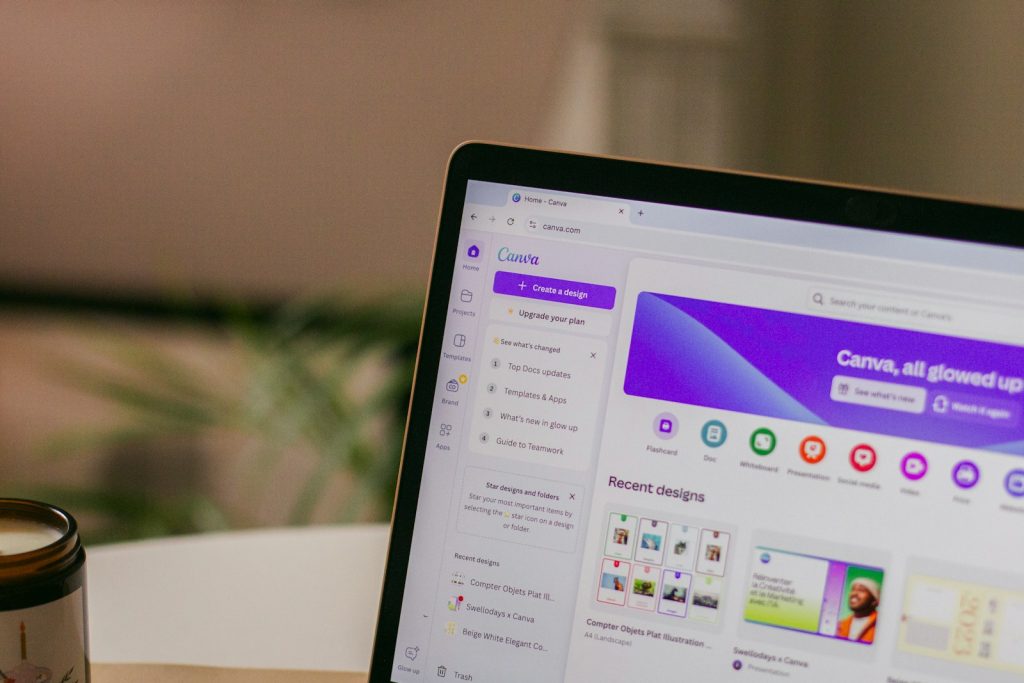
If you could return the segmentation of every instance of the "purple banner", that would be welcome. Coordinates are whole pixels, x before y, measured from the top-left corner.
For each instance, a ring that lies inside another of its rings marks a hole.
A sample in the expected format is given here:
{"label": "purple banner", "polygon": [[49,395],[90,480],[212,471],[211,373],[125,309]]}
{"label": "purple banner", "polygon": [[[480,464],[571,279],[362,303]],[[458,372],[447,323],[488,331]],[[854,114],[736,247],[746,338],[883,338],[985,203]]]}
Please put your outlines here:
{"label": "purple banner", "polygon": [[517,296],[527,298],[610,310],[614,308],[616,292],[615,287],[504,271],[499,271],[495,274],[493,291],[498,294]]}
{"label": "purple banner", "polygon": [[644,292],[639,295],[623,391],[631,395],[895,436],[1024,455],[1024,429],[1021,418],[1024,383],[1024,348],[879,326]]}

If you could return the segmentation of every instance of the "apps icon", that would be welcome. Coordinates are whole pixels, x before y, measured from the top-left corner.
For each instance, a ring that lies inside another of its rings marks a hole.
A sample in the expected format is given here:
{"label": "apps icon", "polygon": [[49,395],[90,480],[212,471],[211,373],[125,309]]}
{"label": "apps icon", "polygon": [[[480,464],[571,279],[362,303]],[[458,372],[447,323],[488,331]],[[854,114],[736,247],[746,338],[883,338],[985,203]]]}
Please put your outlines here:
{"label": "apps icon", "polygon": [[1009,472],[1006,477],[1004,483],[1005,488],[1010,495],[1016,497],[1024,497],[1024,469],[1016,469]]}
{"label": "apps icon", "polygon": [[803,460],[809,464],[816,464],[823,460],[827,451],[825,443],[819,436],[807,436],[801,443],[799,449],[800,455]]}
{"label": "apps icon", "polygon": [[912,452],[905,455],[901,462],[901,471],[906,478],[912,481],[918,481],[926,475],[928,470],[928,463],[926,458],[920,453]]}
{"label": "apps icon", "polygon": [[670,439],[678,432],[678,419],[672,413],[662,413],[657,416],[654,421],[653,426],[656,436],[662,439]]}
{"label": "apps icon", "polygon": [[973,488],[978,482],[980,478],[980,471],[976,464],[968,460],[964,460],[957,463],[952,470],[952,477],[953,481],[959,488],[966,489]]}
{"label": "apps icon", "polygon": [[727,436],[727,430],[725,425],[721,421],[715,420],[710,420],[704,424],[701,430],[701,438],[704,444],[710,448],[716,448],[721,446],[725,443]]}
{"label": "apps icon", "polygon": [[776,436],[772,431],[766,428],[759,428],[752,433],[750,440],[750,445],[753,452],[759,456],[766,456],[773,452],[776,446]]}
{"label": "apps icon", "polygon": [[859,472],[867,472],[873,469],[877,462],[877,455],[874,448],[866,444],[861,444],[854,447],[850,453],[850,462],[853,468]]}

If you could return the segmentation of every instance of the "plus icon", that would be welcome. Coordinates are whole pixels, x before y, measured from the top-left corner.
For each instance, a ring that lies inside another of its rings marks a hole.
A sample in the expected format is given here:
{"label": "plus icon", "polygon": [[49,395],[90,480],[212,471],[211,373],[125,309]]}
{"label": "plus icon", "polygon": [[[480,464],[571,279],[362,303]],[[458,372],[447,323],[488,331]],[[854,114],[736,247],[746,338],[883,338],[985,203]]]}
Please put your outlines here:
{"label": "plus icon", "polygon": [[521,291],[525,289],[527,285],[526,285],[525,281],[522,281],[518,286]]}

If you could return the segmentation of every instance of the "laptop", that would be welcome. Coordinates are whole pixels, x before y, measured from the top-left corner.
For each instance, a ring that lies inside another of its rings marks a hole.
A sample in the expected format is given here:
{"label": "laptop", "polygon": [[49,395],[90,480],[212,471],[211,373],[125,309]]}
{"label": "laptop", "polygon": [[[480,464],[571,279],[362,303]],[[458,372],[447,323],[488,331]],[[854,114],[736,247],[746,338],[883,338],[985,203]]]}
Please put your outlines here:
{"label": "laptop", "polygon": [[857,188],[469,142],[454,151],[447,171],[370,674],[370,682],[819,681],[1020,681],[1024,665],[1024,211]]}

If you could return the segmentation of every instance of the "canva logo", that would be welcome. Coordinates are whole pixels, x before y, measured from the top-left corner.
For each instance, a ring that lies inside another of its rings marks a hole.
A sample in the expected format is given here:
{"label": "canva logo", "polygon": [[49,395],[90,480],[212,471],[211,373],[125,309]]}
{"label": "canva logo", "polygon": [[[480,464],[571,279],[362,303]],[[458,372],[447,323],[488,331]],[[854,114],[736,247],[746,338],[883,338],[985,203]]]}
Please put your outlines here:
{"label": "canva logo", "polygon": [[518,253],[511,250],[507,247],[501,247],[498,252],[497,257],[499,262],[507,262],[533,265],[535,266],[540,264],[539,256],[534,255],[530,253]]}

